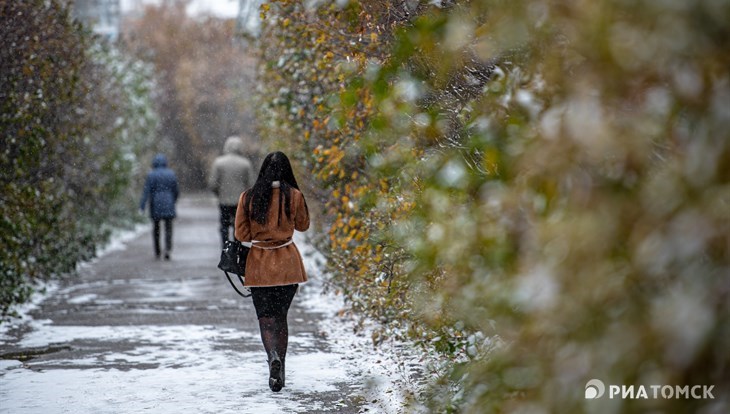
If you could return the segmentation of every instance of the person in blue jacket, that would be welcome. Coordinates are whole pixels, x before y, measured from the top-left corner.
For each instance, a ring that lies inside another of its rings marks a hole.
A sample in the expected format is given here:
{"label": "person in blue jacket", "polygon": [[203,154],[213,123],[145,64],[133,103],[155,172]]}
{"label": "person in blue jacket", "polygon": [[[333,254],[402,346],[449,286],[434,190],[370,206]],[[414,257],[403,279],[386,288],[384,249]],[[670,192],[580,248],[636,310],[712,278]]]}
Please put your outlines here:
{"label": "person in blue jacket", "polygon": [[170,253],[172,249],[172,222],[176,215],[176,203],[179,193],[177,177],[173,171],[167,167],[167,158],[162,154],[157,154],[154,158],[152,164],[153,169],[147,175],[140,205],[140,209],[143,213],[149,200],[149,205],[150,217],[153,222],[153,239],[155,255],[158,260],[161,254],[160,247],[160,222],[164,220],[165,232],[165,249],[164,256],[165,260],[170,260]]}

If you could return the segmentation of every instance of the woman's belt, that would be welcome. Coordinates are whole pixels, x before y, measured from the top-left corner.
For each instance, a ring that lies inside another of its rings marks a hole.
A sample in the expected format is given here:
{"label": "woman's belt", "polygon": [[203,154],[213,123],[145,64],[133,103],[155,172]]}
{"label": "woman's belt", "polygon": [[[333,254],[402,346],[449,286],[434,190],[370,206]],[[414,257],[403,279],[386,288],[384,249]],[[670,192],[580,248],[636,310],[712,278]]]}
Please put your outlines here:
{"label": "woman's belt", "polygon": [[293,243],[293,239],[289,239],[285,240],[275,241],[268,240],[270,241],[263,241],[251,240],[251,247],[259,248],[265,250],[273,250],[281,248],[289,245]]}

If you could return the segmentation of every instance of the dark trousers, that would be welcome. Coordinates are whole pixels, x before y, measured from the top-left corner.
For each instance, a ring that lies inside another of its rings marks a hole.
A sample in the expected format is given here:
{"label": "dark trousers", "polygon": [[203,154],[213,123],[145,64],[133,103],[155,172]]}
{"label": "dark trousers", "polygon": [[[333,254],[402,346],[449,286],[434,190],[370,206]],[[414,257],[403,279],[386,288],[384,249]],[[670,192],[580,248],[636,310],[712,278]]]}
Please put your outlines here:
{"label": "dark trousers", "polygon": [[[225,241],[231,240],[230,235],[229,229],[234,227],[237,205],[219,205],[220,209],[220,230],[222,245],[225,244]],[[235,235],[235,228],[234,230],[233,230]]]}
{"label": "dark trousers", "polygon": [[153,220],[153,242],[154,246],[155,254],[158,258],[160,255],[160,221],[164,221],[165,233],[165,251],[167,255],[172,249],[172,236],[173,228],[172,223],[173,219],[162,219],[160,220]]}

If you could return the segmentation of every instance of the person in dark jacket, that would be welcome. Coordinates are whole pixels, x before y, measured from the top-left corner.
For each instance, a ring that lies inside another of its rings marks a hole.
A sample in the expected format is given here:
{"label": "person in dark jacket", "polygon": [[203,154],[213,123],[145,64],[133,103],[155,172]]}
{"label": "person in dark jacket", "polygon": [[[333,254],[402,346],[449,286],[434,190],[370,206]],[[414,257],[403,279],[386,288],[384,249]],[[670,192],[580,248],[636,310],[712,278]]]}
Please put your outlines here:
{"label": "person in dark jacket", "polygon": [[179,196],[178,183],[175,173],[167,167],[167,159],[163,154],[159,154],[154,157],[152,164],[153,169],[147,174],[140,206],[140,210],[143,212],[149,200],[149,207],[150,217],[153,222],[153,241],[155,256],[159,259],[161,254],[160,247],[160,222],[164,220],[165,232],[165,251],[164,256],[165,260],[169,260],[172,247],[172,221],[176,216],[176,202]]}

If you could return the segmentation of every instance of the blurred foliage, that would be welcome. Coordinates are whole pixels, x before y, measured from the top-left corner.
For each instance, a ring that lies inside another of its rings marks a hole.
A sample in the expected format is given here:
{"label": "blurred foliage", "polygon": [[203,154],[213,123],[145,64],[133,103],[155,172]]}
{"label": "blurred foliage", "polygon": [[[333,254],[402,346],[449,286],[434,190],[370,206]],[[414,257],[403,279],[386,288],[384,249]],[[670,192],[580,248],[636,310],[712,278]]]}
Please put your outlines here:
{"label": "blurred foliage", "polygon": [[253,79],[254,63],[244,40],[235,38],[235,21],[208,17],[190,17],[186,12],[187,2],[164,0],[155,5],[147,5],[138,17],[129,17],[124,23],[122,41],[125,49],[142,60],[154,65],[156,77],[156,106],[161,118],[159,150],[166,153],[184,189],[199,190],[205,188],[206,178],[214,158],[221,154],[225,140],[232,135],[238,135],[244,140],[248,156],[257,164],[260,146],[254,136],[253,119]]}
{"label": "blurred foliage", "polygon": [[[730,109],[730,3],[659,1],[566,2],[544,1],[375,1],[363,2],[274,0],[264,4],[260,102],[261,135],[293,155],[313,175],[313,193],[325,205],[326,251],[336,282],[356,309],[382,320],[385,328],[372,338],[377,342],[391,335],[408,335],[442,354],[441,377],[416,405],[433,412],[727,412],[730,407]],[[715,385],[715,399],[584,400],[584,386],[591,377],[612,384]]]}
{"label": "blurred foliage", "polygon": [[111,228],[131,223],[136,211],[130,188],[138,169],[136,160],[149,149],[154,136],[157,119],[151,105],[150,69],[136,61],[126,58],[109,46],[103,46],[79,24],[71,19],[65,2],[55,1],[2,2],[0,6],[0,29],[3,46],[0,52],[0,128],[3,137],[0,146],[0,183],[2,190],[0,201],[0,319],[9,315],[11,305],[27,300],[36,281],[50,279],[74,270],[78,261],[94,257],[96,245],[106,240]]}

